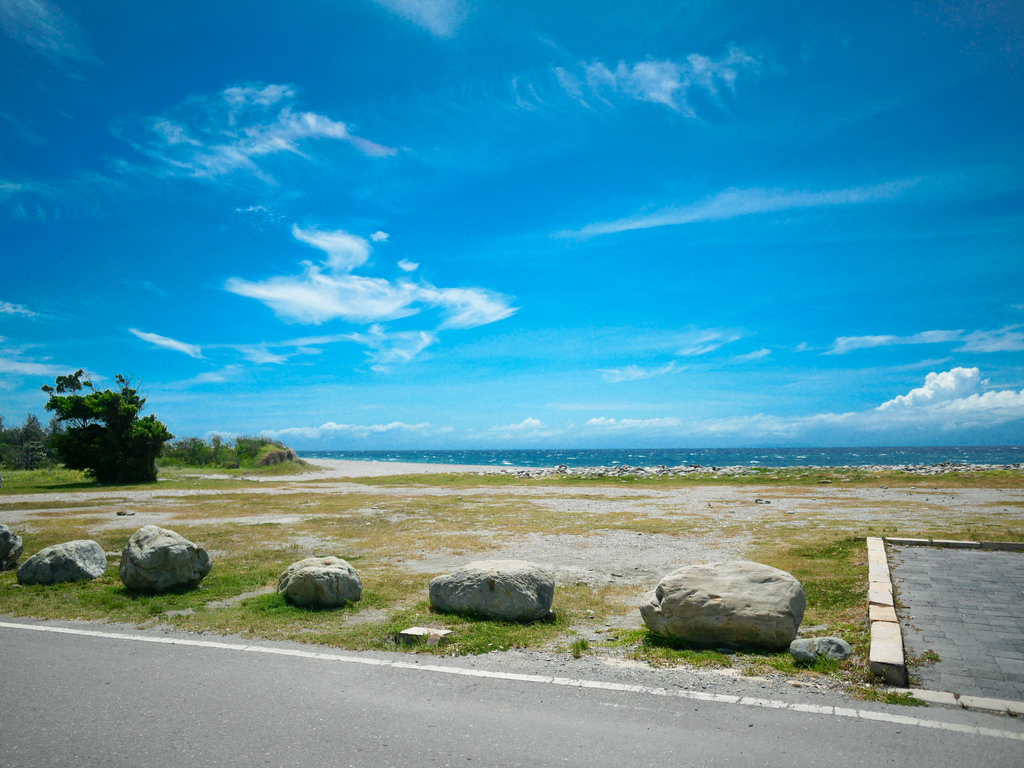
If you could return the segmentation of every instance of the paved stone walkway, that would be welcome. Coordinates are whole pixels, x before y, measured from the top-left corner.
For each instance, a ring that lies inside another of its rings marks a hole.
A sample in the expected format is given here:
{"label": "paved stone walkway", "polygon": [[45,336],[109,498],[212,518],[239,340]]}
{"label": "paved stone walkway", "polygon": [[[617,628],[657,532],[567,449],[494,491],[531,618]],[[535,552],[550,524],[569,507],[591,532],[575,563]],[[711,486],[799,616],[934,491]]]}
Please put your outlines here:
{"label": "paved stone walkway", "polygon": [[896,590],[899,616],[908,660],[932,651],[940,657],[939,662],[914,665],[909,668],[912,686],[961,694],[1024,702],[1024,553],[889,545],[888,550],[891,573]]}

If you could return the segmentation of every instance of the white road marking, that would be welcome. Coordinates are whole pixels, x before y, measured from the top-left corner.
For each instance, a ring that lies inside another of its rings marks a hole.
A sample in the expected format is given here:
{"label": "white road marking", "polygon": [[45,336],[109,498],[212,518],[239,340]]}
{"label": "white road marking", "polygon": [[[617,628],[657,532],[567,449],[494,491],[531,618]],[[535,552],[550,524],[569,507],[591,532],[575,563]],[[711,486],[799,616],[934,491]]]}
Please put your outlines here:
{"label": "white road marking", "polygon": [[444,674],[625,692],[711,702],[859,719],[942,730],[987,737],[1024,741],[1024,733],[926,719],[882,712],[831,706],[795,703],[749,697],[570,678],[488,671],[483,670],[377,659],[358,656],[212,641],[169,638],[114,632],[0,622],[0,628],[45,632],[125,641],[153,643],[297,657]]}

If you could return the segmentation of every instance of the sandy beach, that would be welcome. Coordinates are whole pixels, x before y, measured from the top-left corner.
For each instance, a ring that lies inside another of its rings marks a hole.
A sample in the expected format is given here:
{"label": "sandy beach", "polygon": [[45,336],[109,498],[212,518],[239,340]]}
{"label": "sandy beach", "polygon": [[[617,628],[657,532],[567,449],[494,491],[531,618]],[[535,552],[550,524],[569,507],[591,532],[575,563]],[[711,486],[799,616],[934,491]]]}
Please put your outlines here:
{"label": "sandy beach", "polygon": [[[351,478],[360,477],[376,477],[418,474],[435,474],[492,472],[516,467],[491,465],[466,465],[367,461],[305,458],[306,463],[322,469],[313,475],[308,473],[300,477],[307,479],[312,476],[321,477]],[[274,480],[281,480],[279,476]]]}

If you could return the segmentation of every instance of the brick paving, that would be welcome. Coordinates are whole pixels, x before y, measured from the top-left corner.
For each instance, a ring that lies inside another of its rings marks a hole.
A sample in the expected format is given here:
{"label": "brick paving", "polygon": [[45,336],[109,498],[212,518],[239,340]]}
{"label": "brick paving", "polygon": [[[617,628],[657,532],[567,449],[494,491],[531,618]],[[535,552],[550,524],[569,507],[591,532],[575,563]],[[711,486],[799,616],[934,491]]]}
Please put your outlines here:
{"label": "brick paving", "polygon": [[1024,552],[989,551],[916,546],[888,545],[888,555],[908,661],[932,650],[941,661],[910,666],[911,684],[918,687],[955,693],[1024,702]]}

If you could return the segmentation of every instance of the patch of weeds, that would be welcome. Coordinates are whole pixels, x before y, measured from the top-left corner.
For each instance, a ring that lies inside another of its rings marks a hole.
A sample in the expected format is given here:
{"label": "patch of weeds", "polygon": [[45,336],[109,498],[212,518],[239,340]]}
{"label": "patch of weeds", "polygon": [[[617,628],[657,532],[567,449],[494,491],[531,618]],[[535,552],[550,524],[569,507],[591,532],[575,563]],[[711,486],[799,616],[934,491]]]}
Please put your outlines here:
{"label": "patch of weeds", "polygon": [[864,700],[873,701],[894,705],[907,706],[917,706],[928,707],[928,703],[913,696],[910,692],[889,690],[885,689],[882,690],[872,687],[857,690],[858,697]]}
{"label": "patch of weeds", "polygon": [[573,641],[570,646],[570,651],[574,658],[579,658],[587,652],[589,648],[589,641],[584,638],[580,638]]}
{"label": "patch of weeds", "polygon": [[647,632],[636,649],[628,654],[629,658],[646,661],[654,666],[676,666],[684,664],[700,667],[722,668],[732,666],[732,659],[729,655],[718,650],[695,648],[655,634]]}
{"label": "patch of weeds", "polygon": [[918,667],[928,664],[932,664],[940,662],[941,658],[939,654],[932,650],[928,650],[919,656],[908,658],[908,666]]}

